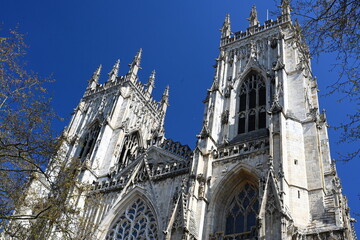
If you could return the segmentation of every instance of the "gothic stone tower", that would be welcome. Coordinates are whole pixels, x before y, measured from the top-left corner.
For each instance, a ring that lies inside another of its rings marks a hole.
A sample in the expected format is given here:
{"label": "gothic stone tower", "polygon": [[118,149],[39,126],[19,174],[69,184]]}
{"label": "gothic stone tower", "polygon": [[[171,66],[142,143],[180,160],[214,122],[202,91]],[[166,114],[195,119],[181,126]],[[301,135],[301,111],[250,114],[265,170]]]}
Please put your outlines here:
{"label": "gothic stone tower", "polygon": [[[77,197],[69,200],[80,210],[79,225],[73,227],[82,239],[134,239],[164,239],[164,232],[169,226],[169,222],[174,223],[173,208],[182,198],[182,191],[188,178],[192,154],[191,149],[164,137],[164,119],[168,104],[169,88],[165,89],[161,101],[157,102],[151,97],[155,79],[155,71],[151,74],[147,84],[143,85],[138,79],[137,73],[140,68],[140,62],[142,51],[140,50],[130,65],[130,69],[125,76],[118,76],[120,61],[117,61],[110,73],[107,81],[103,84],[98,83],[101,65],[95,72],[90,80],[84,95],[75,111],[72,119],[64,134],[65,141],[62,147],[65,157],[64,161],[80,161],[81,167],[78,178],[80,186],[90,186],[89,190],[81,193],[75,185],[73,192],[78,191]],[[171,225],[174,229],[172,235],[176,234],[176,229]]]}
{"label": "gothic stone tower", "polygon": [[[325,113],[319,113],[316,78],[312,78],[308,51],[291,20],[289,2],[284,0],[282,4],[282,14],[275,21],[269,20],[260,26],[254,6],[248,19],[251,25],[243,32],[231,33],[229,15],[227,15],[221,31],[220,54],[216,61],[214,80],[205,100],[205,111],[203,124],[195,150],[166,138],[164,132],[164,119],[168,104],[169,88],[165,89],[162,99],[158,102],[152,99],[155,77],[154,71],[145,85],[139,81],[137,73],[140,68],[141,50],[137,53],[126,76],[118,76],[120,62],[117,61],[104,84],[99,83],[101,65],[94,73],[69,125],[65,130],[61,154],[63,165],[78,161],[78,183],[71,189],[75,194],[67,202],[74,205],[81,214],[76,216],[78,223],[71,226],[76,239],[123,240],[133,239],[174,240],[232,240],[259,239],[274,240],[337,239],[356,240],[356,235],[352,230],[346,199],[342,194],[335,167],[330,156]],[[39,180],[31,185],[35,192],[42,192],[37,188],[45,189]],[[54,239],[63,239],[60,233],[54,232]],[[81,186],[91,186],[84,190]]]}
{"label": "gothic stone tower", "polygon": [[316,79],[312,77],[307,49],[297,32],[297,27],[291,23],[289,1],[282,1],[282,14],[276,21],[268,20],[263,25],[259,24],[255,5],[252,10],[249,18],[250,26],[243,32],[231,33],[229,14],[227,15],[221,31],[220,54],[216,60],[214,80],[205,101],[205,113],[203,125],[194,154],[189,191],[187,229],[195,239],[229,240],[244,239],[357,239],[351,229],[346,199],[342,194],[335,168],[330,156],[325,113],[319,113]]}

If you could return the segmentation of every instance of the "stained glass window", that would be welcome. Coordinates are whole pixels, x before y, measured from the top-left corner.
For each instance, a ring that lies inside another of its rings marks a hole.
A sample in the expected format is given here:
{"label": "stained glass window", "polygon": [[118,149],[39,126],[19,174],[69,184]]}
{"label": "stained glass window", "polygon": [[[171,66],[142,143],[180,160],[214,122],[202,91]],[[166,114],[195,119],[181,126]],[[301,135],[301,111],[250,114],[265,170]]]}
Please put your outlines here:
{"label": "stained glass window", "polygon": [[128,206],[125,210],[117,219],[111,226],[109,231],[106,236],[105,240],[158,240],[158,232],[156,220],[154,214],[147,204],[143,200],[139,198],[132,204]]}
{"label": "stained glass window", "polygon": [[246,78],[243,82],[240,88],[239,99],[239,109],[238,132],[239,134],[252,131],[266,127],[266,113],[265,109],[266,105],[266,91],[265,84],[262,78],[258,73],[252,72]]}
{"label": "stained glass window", "polygon": [[[256,234],[256,219],[258,212],[259,205],[258,198],[258,192],[256,187],[249,183],[246,183],[240,192],[233,197],[231,201],[228,205],[226,210],[225,227],[225,235],[224,239],[252,239]],[[241,236],[246,238],[236,238]]]}

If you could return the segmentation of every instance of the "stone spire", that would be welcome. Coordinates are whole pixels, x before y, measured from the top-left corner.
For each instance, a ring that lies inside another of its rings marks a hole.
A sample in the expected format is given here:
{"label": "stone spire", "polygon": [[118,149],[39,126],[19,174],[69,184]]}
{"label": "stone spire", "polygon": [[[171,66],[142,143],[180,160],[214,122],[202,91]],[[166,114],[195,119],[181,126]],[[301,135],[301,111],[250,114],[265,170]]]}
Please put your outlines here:
{"label": "stone spire", "polygon": [[153,70],[150,76],[147,84],[146,85],[147,88],[146,91],[148,95],[152,95],[151,94],[154,88],[155,76],[156,73],[155,70]]}
{"label": "stone spire", "polygon": [[128,73],[130,76],[132,81],[134,81],[136,78],[137,73],[139,69],[141,69],[140,65],[142,53],[142,50],[141,47],[135,56],[131,64],[129,64],[130,68]]}
{"label": "stone spire", "polygon": [[230,36],[231,32],[231,25],[230,18],[230,14],[226,14],[226,15],[222,28],[220,30],[222,34],[221,35],[222,38]]}
{"label": "stone spire", "polygon": [[282,15],[290,15],[291,9],[290,4],[290,0],[282,0],[281,7],[282,11]]}
{"label": "stone spire", "polygon": [[114,65],[112,69],[109,73],[108,75],[109,77],[108,81],[115,81],[117,76],[118,76],[118,72],[120,64],[120,60],[118,59]]}
{"label": "stone spire", "polygon": [[166,87],[162,96],[161,103],[160,101],[161,105],[161,108],[164,114],[166,113],[167,108],[169,104],[168,105],[169,93],[169,86],[166,86]]}
{"label": "stone spire", "polygon": [[91,90],[95,89],[98,84],[98,80],[99,80],[102,67],[101,63],[93,74],[91,78],[88,82],[88,85],[87,89],[91,89]]}
{"label": "stone spire", "polygon": [[246,19],[249,20],[250,24],[250,27],[257,26],[259,23],[258,19],[257,14],[256,6],[254,5],[253,5],[250,15],[250,17]]}

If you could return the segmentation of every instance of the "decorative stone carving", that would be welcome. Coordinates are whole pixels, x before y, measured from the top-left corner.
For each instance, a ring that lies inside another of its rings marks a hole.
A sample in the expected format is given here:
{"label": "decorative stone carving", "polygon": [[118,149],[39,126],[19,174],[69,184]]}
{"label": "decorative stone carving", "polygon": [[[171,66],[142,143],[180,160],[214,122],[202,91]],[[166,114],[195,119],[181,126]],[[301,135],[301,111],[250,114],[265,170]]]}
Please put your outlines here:
{"label": "decorative stone carving", "polygon": [[250,15],[250,17],[246,19],[249,21],[250,24],[250,27],[257,26],[259,23],[257,13],[256,7],[257,6],[253,5]]}
{"label": "decorative stone carving", "polygon": [[133,236],[135,240],[136,239],[141,240],[154,239],[158,239],[158,226],[153,212],[149,206],[141,199],[137,199],[135,202],[128,206],[112,225],[111,224],[110,229],[106,236],[105,240],[122,240],[129,239],[129,236]]}
{"label": "decorative stone carving", "polygon": [[272,69],[273,71],[277,71],[281,70],[285,68],[285,64],[283,64],[280,58],[281,57],[278,57],[276,62],[273,63],[273,67]]}

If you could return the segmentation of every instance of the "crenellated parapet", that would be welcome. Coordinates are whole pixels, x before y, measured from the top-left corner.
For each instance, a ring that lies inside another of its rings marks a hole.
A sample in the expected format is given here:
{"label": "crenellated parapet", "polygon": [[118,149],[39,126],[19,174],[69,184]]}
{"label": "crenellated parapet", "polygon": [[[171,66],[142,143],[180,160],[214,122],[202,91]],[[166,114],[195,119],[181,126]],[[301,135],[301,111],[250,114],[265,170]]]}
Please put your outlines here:
{"label": "crenellated parapet", "polygon": [[236,32],[227,36],[222,38],[221,41],[220,46],[223,47],[227,45],[235,42],[239,40],[247,38],[259,33],[263,32],[269,29],[274,28],[286,23],[290,23],[291,21],[290,16],[288,15],[281,15],[275,20],[270,19],[270,20],[265,21],[263,25],[258,24],[253,26],[248,27],[245,32],[241,31]]}

